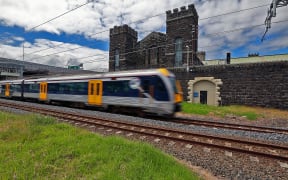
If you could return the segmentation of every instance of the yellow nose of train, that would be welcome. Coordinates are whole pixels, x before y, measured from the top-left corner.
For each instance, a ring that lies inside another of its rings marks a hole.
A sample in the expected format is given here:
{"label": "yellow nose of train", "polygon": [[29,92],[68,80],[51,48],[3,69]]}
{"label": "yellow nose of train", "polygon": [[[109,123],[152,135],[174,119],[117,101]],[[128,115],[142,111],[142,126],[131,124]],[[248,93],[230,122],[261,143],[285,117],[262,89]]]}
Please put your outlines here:
{"label": "yellow nose of train", "polygon": [[176,91],[174,98],[175,96],[174,102],[177,103],[181,103],[183,100],[183,92],[179,81],[176,81],[176,83],[177,93]]}

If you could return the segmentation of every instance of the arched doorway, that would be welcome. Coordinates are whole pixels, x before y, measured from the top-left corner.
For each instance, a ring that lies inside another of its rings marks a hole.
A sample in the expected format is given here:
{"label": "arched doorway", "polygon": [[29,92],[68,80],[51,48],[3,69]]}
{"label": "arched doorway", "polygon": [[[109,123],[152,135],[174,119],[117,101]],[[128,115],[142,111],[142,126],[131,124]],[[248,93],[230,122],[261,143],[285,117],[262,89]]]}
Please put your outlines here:
{"label": "arched doorway", "polygon": [[214,79],[214,77],[197,77],[193,80],[190,80],[188,83],[188,89],[190,90],[188,93],[188,102],[194,103],[198,103],[212,105],[218,106],[219,105],[219,101],[221,101],[220,92],[220,85],[222,85],[222,81],[219,79]]}

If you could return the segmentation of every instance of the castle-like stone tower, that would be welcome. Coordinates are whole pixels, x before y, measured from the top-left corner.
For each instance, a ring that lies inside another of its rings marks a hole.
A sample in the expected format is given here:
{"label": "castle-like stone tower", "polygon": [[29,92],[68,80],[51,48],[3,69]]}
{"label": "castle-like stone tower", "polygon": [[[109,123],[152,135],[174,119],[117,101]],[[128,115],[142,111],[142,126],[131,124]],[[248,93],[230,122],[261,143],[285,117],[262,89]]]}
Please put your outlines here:
{"label": "castle-like stone tower", "polygon": [[179,9],[173,9],[173,12],[169,11],[166,11],[166,33],[167,37],[166,44],[166,58],[168,67],[174,66],[176,67],[180,67],[187,64],[187,54],[188,56],[189,66],[201,64],[198,59],[196,55],[197,51],[198,37],[198,20],[199,18],[196,10],[193,4],[188,6],[188,9],[184,6]]}
{"label": "castle-like stone tower", "polygon": [[138,35],[136,31],[127,25],[122,25],[124,26],[114,26],[114,28],[110,29],[110,38],[109,59],[109,71],[116,71],[123,70],[127,69],[127,62],[128,58],[131,54],[136,46]]}
{"label": "castle-like stone tower", "polygon": [[179,9],[177,8],[172,11],[166,11],[166,23],[167,29],[165,34],[158,32],[153,32],[146,36],[141,41],[137,42],[137,32],[127,25],[120,26],[116,26],[110,30],[110,39],[109,62],[109,71],[117,71],[131,69],[142,69],[162,67],[173,68],[180,68],[187,67],[187,61],[189,66],[202,64],[197,55],[198,33],[198,21],[199,17],[193,3],[187,7],[184,6]]}

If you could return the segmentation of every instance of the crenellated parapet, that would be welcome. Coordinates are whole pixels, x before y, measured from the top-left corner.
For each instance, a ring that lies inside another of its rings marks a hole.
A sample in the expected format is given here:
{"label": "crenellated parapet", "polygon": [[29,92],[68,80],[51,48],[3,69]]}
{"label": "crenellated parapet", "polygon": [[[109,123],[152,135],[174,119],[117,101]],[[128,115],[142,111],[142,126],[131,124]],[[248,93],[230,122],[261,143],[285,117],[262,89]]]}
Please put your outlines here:
{"label": "crenellated parapet", "polygon": [[166,21],[168,21],[175,20],[175,19],[184,17],[193,16],[198,19],[198,14],[195,8],[194,4],[190,4],[190,6],[189,4],[187,9],[186,6],[182,6],[179,10],[178,8],[173,9],[173,13],[171,10],[166,11]]}
{"label": "crenellated parapet", "polygon": [[136,38],[137,38],[138,34],[137,31],[136,31],[127,25],[125,24],[126,25],[118,26],[114,26],[114,27],[110,29],[110,36],[111,36],[123,33],[127,33]]}

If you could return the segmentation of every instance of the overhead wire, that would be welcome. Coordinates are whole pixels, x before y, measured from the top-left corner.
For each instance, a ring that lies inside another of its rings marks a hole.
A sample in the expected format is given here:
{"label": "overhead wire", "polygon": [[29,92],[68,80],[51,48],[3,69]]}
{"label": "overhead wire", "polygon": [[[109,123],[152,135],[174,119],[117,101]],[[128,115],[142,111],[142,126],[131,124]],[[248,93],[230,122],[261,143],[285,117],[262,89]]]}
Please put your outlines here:
{"label": "overhead wire", "polygon": [[[260,27],[264,25],[265,24],[258,24],[256,25],[249,26],[247,27],[243,27],[235,29],[227,30],[214,33],[206,34],[204,35],[207,36],[213,36],[231,33],[237,31],[254,28]],[[83,48],[82,46],[79,47],[62,51],[46,55],[35,58],[29,59],[27,60],[32,60],[36,59],[53,55],[59,54],[61,53],[70,51]],[[171,43],[169,44],[164,44],[159,46],[155,46],[150,48],[146,48],[145,50],[148,50],[156,48],[169,46],[174,45],[175,45],[175,43]],[[139,49],[141,50],[130,51],[126,53],[122,53],[118,55],[126,55],[135,53],[144,51],[142,50],[144,49]],[[76,58],[74,59],[79,60],[95,56],[100,55],[98,54],[94,55],[91,55],[86,57]],[[271,23],[280,23],[287,22],[288,20],[288,19],[287,20],[283,20],[274,22]],[[198,40],[196,37],[195,39],[191,39],[183,42],[188,43],[192,41]]]}
{"label": "overhead wire", "polygon": [[[266,4],[262,5],[261,5],[250,8],[230,12],[217,15],[204,18],[198,19],[200,20],[204,20],[217,17],[223,16],[235,13],[237,13],[250,10],[263,7],[268,5]],[[160,16],[165,14],[167,13],[158,13],[160,14],[156,14],[152,16],[147,17],[134,21],[130,22],[131,24],[141,22],[154,17]],[[90,37],[95,35],[103,33],[109,31],[109,30],[110,29],[106,30],[89,35]],[[79,8],[89,3],[86,3],[78,7]],[[49,47],[51,48],[45,48],[45,50],[51,49],[54,47]],[[40,26],[41,25],[38,25],[33,28],[30,29],[33,29]],[[62,14],[62,16],[64,15],[68,13],[69,11],[67,12]],[[49,22],[55,19],[56,19],[56,17],[50,20],[49,21]],[[57,15],[57,18],[62,17],[61,16],[60,14],[58,17]],[[44,23],[40,24],[42,25],[46,24]],[[72,9],[75,10],[76,10],[76,8]],[[38,52],[40,51],[35,51]],[[33,53],[28,53],[31,54]],[[48,22],[47,20],[46,22]]]}
{"label": "overhead wire", "polygon": [[[267,5],[266,3],[265,5],[261,5],[250,8],[240,10],[226,13],[221,14],[204,18],[198,20],[204,20],[212,18],[217,17],[223,16],[235,13],[237,13],[254,9],[263,7]],[[166,13],[162,13],[147,17],[146,17],[142,19],[131,22],[129,23],[135,23],[139,22],[155,17],[165,14]],[[60,53],[69,51],[70,50],[66,50],[57,53],[47,54],[49,55],[40,56],[40,58],[43,57],[44,57],[57,54]],[[91,37],[98,34],[109,31],[110,30],[105,30],[100,32],[99,32],[89,35]],[[34,54],[34,52],[41,52],[42,50],[38,50],[39,51],[35,51],[31,53],[28,54]],[[224,32],[219,32],[215,33],[212,34],[215,34],[226,33]],[[54,47],[52,47],[47,48],[46,48],[42,51],[47,50],[52,48]],[[232,31],[237,31],[242,29],[244,28],[239,28],[241,29],[236,29]],[[58,47],[64,44],[60,43],[62,44],[60,44],[56,46],[55,47]],[[85,46],[77,48],[76,49],[85,48]],[[32,58],[34,59],[27,59],[29,60],[33,60],[37,58]],[[86,3],[81,6],[83,6],[89,3]],[[233,32],[230,30],[226,32]],[[71,50],[76,50],[74,49],[76,48],[72,48]],[[206,34],[209,35],[213,35],[211,34]],[[261,25],[257,25],[255,26],[259,26]],[[38,59],[39,57],[39,56],[37,57]],[[246,28],[248,27],[243,27]],[[43,22],[42,24],[44,24]]]}
{"label": "overhead wire", "polygon": [[[93,1],[88,1],[85,3],[80,5],[75,7],[76,8],[72,8],[72,9],[65,12],[44,22],[33,27],[27,30],[27,32],[28,32],[37,28],[52,21],[61,17],[78,9],[92,2]],[[45,50],[40,50],[39,51],[35,51],[38,52],[44,51]],[[46,48],[45,51],[46,50],[50,48]],[[32,53],[28,53],[31,54],[32,54]],[[59,44],[58,46],[60,46]],[[34,53],[35,53],[34,51],[33,54]]]}
{"label": "overhead wire", "polygon": [[65,15],[82,7],[90,3],[91,3],[91,1],[87,1],[87,2],[76,7],[57,16],[44,22],[29,29],[27,30],[30,31],[39,27],[52,21]]}

